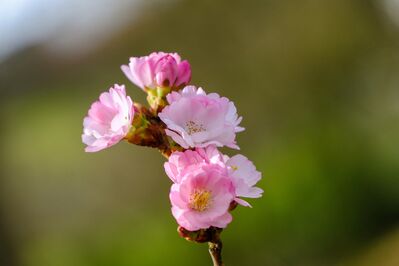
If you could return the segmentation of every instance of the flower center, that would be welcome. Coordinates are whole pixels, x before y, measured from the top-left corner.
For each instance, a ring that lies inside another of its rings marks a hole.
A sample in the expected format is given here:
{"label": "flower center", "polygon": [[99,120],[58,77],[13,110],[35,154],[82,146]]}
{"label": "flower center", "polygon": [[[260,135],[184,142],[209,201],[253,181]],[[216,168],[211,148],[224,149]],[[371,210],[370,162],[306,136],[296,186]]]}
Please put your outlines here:
{"label": "flower center", "polygon": [[189,120],[191,121],[186,122],[186,129],[188,134],[191,135],[195,133],[202,132],[206,131],[202,124],[198,124],[193,121]]}
{"label": "flower center", "polygon": [[209,207],[211,200],[211,192],[206,190],[195,190],[190,196],[190,200],[189,205],[191,209],[201,212],[205,210]]}
{"label": "flower center", "polygon": [[232,165],[231,167],[233,170],[234,171],[238,170],[238,167],[236,165]]}

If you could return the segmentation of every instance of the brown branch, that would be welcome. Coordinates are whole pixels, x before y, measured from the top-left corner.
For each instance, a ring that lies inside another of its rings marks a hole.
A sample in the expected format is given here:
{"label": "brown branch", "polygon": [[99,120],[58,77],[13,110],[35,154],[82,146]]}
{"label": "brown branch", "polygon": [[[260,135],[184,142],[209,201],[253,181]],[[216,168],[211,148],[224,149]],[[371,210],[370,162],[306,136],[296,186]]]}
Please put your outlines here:
{"label": "brown branch", "polygon": [[223,229],[215,227],[211,227],[207,229],[202,229],[195,231],[189,231],[183,227],[179,226],[177,230],[180,236],[191,242],[202,243],[208,242],[209,249],[208,249],[213,262],[213,266],[223,266],[222,258],[221,254],[222,248],[222,242],[220,238],[220,235]]}
{"label": "brown branch", "polygon": [[214,266],[222,266],[224,265],[222,261],[221,253],[222,249],[222,243],[220,239],[216,240],[218,241],[212,242],[208,242],[209,248],[210,249],[208,249],[212,259],[213,263]]}
{"label": "brown branch", "polygon": [[210,232],[210,239],[208,243],[209,248],[208,249],[212,259],[213,263],[214,266],[223,266],[222,258],[221,254],[222,250],[222,242],[220,238],[220,233],[221,235],[222,230],[221,228],[211,227],[208,229]]}

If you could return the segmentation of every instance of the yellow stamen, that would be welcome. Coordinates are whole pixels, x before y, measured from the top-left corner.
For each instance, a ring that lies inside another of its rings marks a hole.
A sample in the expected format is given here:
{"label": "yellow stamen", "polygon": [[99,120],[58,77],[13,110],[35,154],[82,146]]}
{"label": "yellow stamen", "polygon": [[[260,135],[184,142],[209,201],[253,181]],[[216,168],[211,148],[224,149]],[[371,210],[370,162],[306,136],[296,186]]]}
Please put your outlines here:
{"label": "yellow stamen", "polygon": [[186,122],[186,129],[188,134],[191,135],[195,133],[202,132],[206,131],[202,124],[198,124],[190,120],[191,121]]}
{"label": "yellow stamen", "polygon": [[191,209],[201,212],[207,209],[209,206],[211,202],[211,192],[206,190],[195,190],[190,196],[190,202],[189,204]]}

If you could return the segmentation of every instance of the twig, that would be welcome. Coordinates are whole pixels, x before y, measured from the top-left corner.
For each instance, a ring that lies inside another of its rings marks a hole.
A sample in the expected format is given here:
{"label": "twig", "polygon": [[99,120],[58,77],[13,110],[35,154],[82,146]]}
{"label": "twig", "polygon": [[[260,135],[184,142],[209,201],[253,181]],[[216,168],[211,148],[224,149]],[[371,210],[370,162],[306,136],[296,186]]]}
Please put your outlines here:
{"label": "twig", "polygon": [[212,242],[208,242],[209,248],[209,252],[211,256],[213,263],[214,266],[222,266],[224,265],[222,261],[221,253],[222,247],[222,243],[220,239],[216,240],[218,241]]}

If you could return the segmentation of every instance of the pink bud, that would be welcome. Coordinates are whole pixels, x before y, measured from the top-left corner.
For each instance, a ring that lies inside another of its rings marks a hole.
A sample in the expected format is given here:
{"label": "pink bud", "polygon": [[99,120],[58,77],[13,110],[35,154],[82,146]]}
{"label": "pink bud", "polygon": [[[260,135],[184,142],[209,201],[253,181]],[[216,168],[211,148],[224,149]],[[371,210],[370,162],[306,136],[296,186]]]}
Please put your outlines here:
{"label": "pink bud", "polygon": [[131,57],[129,65],[122,65],[121,69],[130,80],[139,87],[143,89],[153,89],[157,87],[165,87],[176,88],[189,84],[191,77],[191,70],[190,65],[187,60],[181,61],[180,56],[176,53],[169,53],[160,52],[156,53],[153,53],[148,56],[140,57]]}

